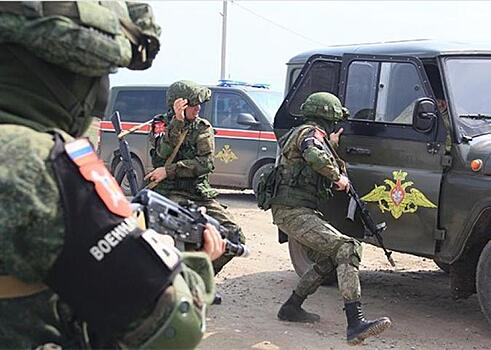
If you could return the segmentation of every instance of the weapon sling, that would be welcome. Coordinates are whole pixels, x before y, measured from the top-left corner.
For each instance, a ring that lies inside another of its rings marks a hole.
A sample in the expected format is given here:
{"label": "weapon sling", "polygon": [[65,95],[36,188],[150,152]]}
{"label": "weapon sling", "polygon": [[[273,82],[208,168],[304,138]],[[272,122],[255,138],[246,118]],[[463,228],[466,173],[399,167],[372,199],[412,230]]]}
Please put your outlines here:
{"label": "weapon sling", "polygon": [[[166,160],[164,166],[170,165],[174,160],[182,144],[188,133],[188,130],[185,130],[180,136],[177,143],[169,157]],[[155,181],[151,181],[145,188],[151,189],[155,187],[160,182]]]}

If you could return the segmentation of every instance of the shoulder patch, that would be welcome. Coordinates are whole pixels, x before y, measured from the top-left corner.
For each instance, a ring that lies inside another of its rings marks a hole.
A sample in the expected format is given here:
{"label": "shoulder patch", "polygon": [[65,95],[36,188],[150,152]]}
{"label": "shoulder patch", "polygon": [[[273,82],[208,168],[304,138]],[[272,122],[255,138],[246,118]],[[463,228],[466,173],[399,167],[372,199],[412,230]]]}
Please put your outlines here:
{"label": "shoulder patch", "polygon": [[130,205],[113,176],[109,172],[102,161],[96,155],[92,146],[87,139],[79,139],[65,144],[65,150],[70,159],[76,164],[83,177],[88,181],[94,183],[95,189],[99,197],[111,212],[122,217],[129,217],[132,213]]}
{"label": "shoulder patch", "polygon": [[312,147],[322,150],[324,149],[325,137],[324,139],[325,133],[322,129],[314,128],[308,128],[305,132],[301,134],[300,143],[300,152],[304,152],[307,148]]}
{"label": "shoulder patch", "polygon": [[166,128],[166,127],[169,122],[167,115],[168,114],[162,114],[155,116],[152,121],[151,128],[151,133],[155,135],[155,136],[159,136],[165,132]]}
{"label": "shoulder patch", "polygon": [[326,132],[323,130],[317,127],[315,128],[314,137],[317,139],[323,141],[326,135]]}

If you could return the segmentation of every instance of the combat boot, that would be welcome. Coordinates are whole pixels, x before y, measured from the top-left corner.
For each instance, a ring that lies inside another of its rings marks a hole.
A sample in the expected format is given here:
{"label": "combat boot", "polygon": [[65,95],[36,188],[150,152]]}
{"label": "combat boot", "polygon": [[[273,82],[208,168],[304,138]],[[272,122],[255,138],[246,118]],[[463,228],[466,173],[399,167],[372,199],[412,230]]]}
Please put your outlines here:
{"label": "combat boot", "polygon": [[310,313],[301,308],[302,303],[305,301],[306,297],[302,297],[293,292],[289,299],[282,305],[278,313],[277,317],[281,320],[286,321],[306,323],[314,323],[320,321],[320,316],[314,313]]}
{"label": "combat boot", "polygon": [[214,298],[214,299],[212,303],[212,305],[218,305],[222,304],[223,298],[223,296],[218,292],[216,292]]}
{"label": "combat boot", "polygon": [[362,310],[360,301],[353,302],[345,303],[345,310],[347,321],[347,341],[349,345],[358,345],[365,339],[371,336],[378,335],[390,326],[391,322],[389,318],[385,317],[375,320],[365,320]]}

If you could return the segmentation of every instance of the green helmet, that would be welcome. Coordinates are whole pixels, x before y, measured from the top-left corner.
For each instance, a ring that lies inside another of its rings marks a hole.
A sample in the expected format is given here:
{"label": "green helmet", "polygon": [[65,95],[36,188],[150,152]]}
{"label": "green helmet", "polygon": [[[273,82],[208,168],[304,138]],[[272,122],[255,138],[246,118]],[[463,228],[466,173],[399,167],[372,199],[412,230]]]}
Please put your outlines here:
{"label": "green helmet", "polygon": [[155,22],[151,8],[146,4],[115,1],[45,2],[35,1],[29,2],[0,2],[0,44],[18,44],[45,61],[78,74],[91,77],[98,77],[112,72],[118,67],[127,67],[131,69],[146,69],[150,66],[159,49],[160,28]]}
{"label": "green helmet", "polygon": [[100,113],[104,109],[109,91],[108,74],[113,72],[119,67],[140,70],[150,67],[159,49],[160,28],[155,22],[150,6],[143,3],[127,3],[120,1],[82,1],[78,2],[38,1],[0,2],[0,62],[9,62],[0,66],[0,85],[11,87],[2,91],[3,107],[11,113],[0,113],[0,122],[26,125],[39,131],[61,129],[76,137],[82,135],[90,125],[91,117]]}
{"label": "green helmet", "polygon": [[167,103],[171,110],[175,101],[180,98],[187,99],[189,106],[195,106],[203,103],[208,101],[211,97],[211,90],[192,81],[186,80],[180,80],[170,85],[170,86],[167,92]]}
{"label": "green helmet", "polygon": [[301,111],[304,116],[307,117],[321,118],[330,121],[335,122],[343,119],[349,114],[347,109],[343,107],[339,99],[334,95],[330,93],[324,92],[316,92],[307,97],[307,98],[300,108]]}

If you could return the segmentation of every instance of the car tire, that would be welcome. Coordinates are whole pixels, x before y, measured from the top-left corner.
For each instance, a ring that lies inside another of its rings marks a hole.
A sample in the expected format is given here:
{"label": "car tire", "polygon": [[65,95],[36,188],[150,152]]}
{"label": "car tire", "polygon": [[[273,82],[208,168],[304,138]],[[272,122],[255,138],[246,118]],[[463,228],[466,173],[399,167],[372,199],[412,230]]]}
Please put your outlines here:
{"label": "car tire", "polygon": [[449,273],[450,271],[450,264],[441,262],[437,260],[434,260],[434,262],[440,269],[446,273]]}
{"label": "car tire", "polygon": [[266,171],[267,171],[273,167],[274,165],[274,163],[266,163],[268,164],[264,164],[257,169],[252,177],[251,186],[253,190],[255,195],[257,196],[257,191],[261,175]]}
{"label": "car tire", "polygon": [[[307,251],[304,246],[303,246],[295,240],[288,240],[290,258],[295,271],[300,277],[309,269],[313,262],[308,255]],[[337,277],[336,272],[334,269],[326,278],[321,285],[328,286],[334,285],[337,281]]]}
{"label": "car tire", "polygon": [[477,266],[476,275],[476,286],[478,299],[482,310],[488,321],[491,323],[491,240],[485,246],[480,255]]}
{"label": "car tire", "polygon": [[[120,160],[114,168],[114,176],[117,182],[122,188],[123,192],[126,196],[132,196],[131,191],[128,180],[124,171],[123,162]],[[136,175],[137,183],[137,187],[140,188],[143,182],[144,172],[141,164],[136,158],[132,157],[131,162],[132,160],[132,166],[135,171]]]}

